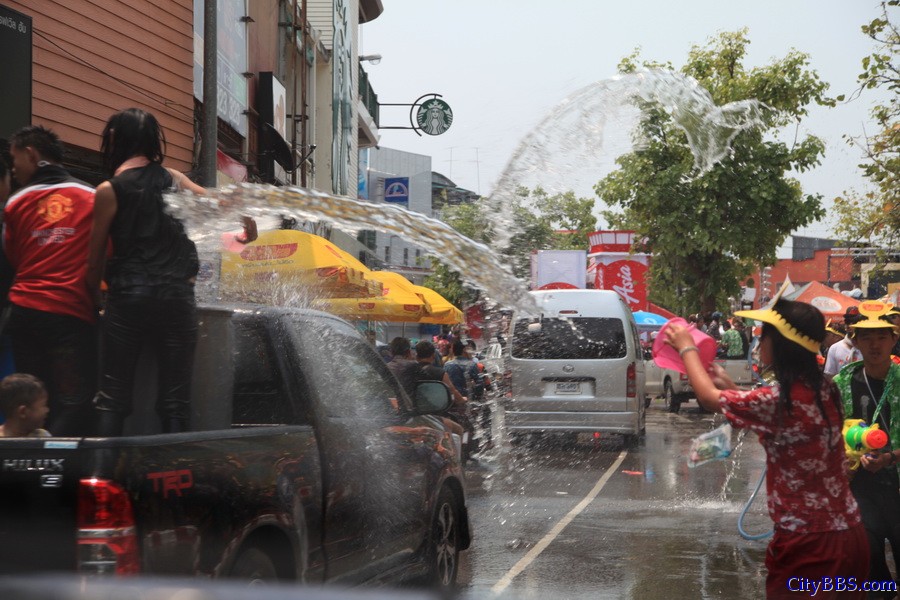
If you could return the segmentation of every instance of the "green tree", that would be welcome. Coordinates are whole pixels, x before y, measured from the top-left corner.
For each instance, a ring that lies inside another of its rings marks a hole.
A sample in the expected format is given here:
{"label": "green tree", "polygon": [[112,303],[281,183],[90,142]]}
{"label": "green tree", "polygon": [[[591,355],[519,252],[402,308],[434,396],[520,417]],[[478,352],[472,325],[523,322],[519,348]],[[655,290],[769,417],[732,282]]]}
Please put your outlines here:
{"label": "green tree", "polygon": [[[900,135],[900,64],[897,59],[900,52],[900,34],[897,23],[891,21],[892,12],[900,5],[900,0],[888,0],[881,3],[882,15],[862,27],[862,32],[877,44],[876,51],[862,59],[862,71],[858,77],[860,86],[857,95],[867,90],[880,89],[889,92],[887,101],[874,107],[872,115],[878,126],[878,131],[873,136],[860,139],[850,138],[852,143],[862,148],[867,159],[860,165],[864,174],[873,184],[873,190],[864,193],[852,192],[835,200],[838,233],[859,245],[875,245],[890,249],[900,248]],[[887,252],[879,261],[887,261]]]}
{"label": "green tree", "polygon": [[596,229],[596,218],[593,213],[595,200],[588,198],[578,198],[572,191],[551,195],[539,187],[532,190],[521,188],[517,191],[518,200],[513,208],[513,223],[516,234],[511,237],[508,245],[502,252],[509,256],[513,272],[519,278],[526,279],[530,277],[531,253],[538,250],[582,250],[588,248],[588,235]]}
{"label": "green tree", "polygon": [[[788,174],[816,166],[825,147],[819,139],[809,136],[785,145],[772,134],[790,125],[797,127],[812,103],[829,106],[835,102],[824,95],[828,87],[809,66],[809,56],[795,50],[763,67],[747,68],[743,64],[750,41],[746,30],[721,33],[703,46],[694,46],[680,72],[697,80],[709,92],[717,105],[754,98],[768,106],[761,127],[743,130],[732,139],[730,155],[698,177],[693,171],[693,159],[684,133],[661,107],[646,103],[638,130],[644,142],[640,149],[617,159],[618,168],[595,186],[596,194],[611,208],[602,214],[612,227],[635,230],[653,256],[649,282],[652,300],[681,312],[708,311],[725,304],[726,297],[738,293],[738,281],[758,265],[774,264],[777,249],[791,232],[822,217],[821,196],[804,194],[799,183]],[[620,63],[620,72],[627,73],[659,65],[640,61],[637,51]]]}

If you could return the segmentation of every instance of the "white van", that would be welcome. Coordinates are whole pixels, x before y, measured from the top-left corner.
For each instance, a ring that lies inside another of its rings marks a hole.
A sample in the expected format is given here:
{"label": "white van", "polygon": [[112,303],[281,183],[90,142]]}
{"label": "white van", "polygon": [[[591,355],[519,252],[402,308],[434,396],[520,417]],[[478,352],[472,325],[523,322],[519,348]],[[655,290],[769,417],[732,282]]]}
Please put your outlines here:
{"label": "white van", "polygon": [[624,434],[628,443],[638,440],[645,431],[645,373],[637,327],[630,309],[616,292],[607,290],[578,290],[532,291],[541,318],[519,315],[514,317],[510,333],[511,396],[505,412],[506,427],[512,435],[533,431],[586,432],[610,432]]}

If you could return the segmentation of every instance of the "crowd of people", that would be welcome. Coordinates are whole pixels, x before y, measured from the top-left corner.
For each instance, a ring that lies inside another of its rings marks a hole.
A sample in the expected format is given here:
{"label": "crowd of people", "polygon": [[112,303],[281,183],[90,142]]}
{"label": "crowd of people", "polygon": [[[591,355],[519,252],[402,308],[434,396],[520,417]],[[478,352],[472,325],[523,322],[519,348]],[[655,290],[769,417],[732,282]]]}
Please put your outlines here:
{"label": "crowd of people", "polygon": [[[827,321],[813,305],[776,298],[769,308],[736,312],[729,325],[717,314],[706,323],[694,316],[693,324],[719,340],[727,355],[736,355],[739,341],[729,332],[740,331],[744,319],[763,323],[758,338],[758,363],[771,374],[771,383],[752,390],[739,390],[719,365],[703,366],[688,328],[673,325],[665,329],[666,342],[680,353],[699,404],[709,411],[722,413],[732,425],[756,432],[766,453],[768,509],[775,526],[766,556],[768,598],[794,597],[787,580],[798,577],[820,582],[827,578],[858,581],[860,587],[827,597],[854,598],[895,598],[896,582],[886,561],[886,544],[890,544],[895,574],[900,574],[900,389],[900,312],[889,303],[869,301],[848,309],[841,325]],[[887,432],[888,444],[882,449],[870,449],[855,465],[848,457],[842,432],[845,419],[860,419]],[[868,581],[881,583],[869,592],[862,584]]]}
{"label": "crowd of people", "polygon": [[413,398],[417,383],[421,381],[442,381],[450,390],[453,401],[444,419],[444,423],[450,431],[462,437],[464,458],[493,447],[491,435],[491,411],[486,399],[486,392],[491,389],[492,384],[482,365],[475,360],[475,343],[471,340],[464,342],[455,336],[438,336],[432,341],[422,340],[413,345],[408,338],[396,337],[388,344],[387,366],[407,393]]}
{"label": "crowd of people", "polygon": [[[9,138],[8,157],[0,158],[0,204],[4,205],[0,277],[3,283],[3,332],[11,340],[13,378],[29,376],[45,388],[47,431],[54,436],[121,435],[125,418],[131,413],[135,371],[141,349],[149,343],[158,361],[158,395],[156,409],[164,432],[185,431],[189,426],[190,379],[197,332],[194,285],[199,265],[196,249],[182,223],[166,209],[163,197],[167,191],[206,192],[180,172],[162,166],[165,150],[165,135],[154,115],[136,108],[112,114],[99,137],[101,154],[108,178],[96,188],[71,176],[63,166],[65,146],[54,132],[40,125],[24,127]],[[7,422],[2,434],[22,433],[16,422],[35,423],[34,408],[22,391],[13,394],[17,400],[4,401],[6,378],[0,385],[0,399]],[[256,238],[255,224],[245,220],[244,243]],[[27,386],[16,378],[10,386],[18,391]],[[29,413],[29,419],[18,419],[19,412]]]}

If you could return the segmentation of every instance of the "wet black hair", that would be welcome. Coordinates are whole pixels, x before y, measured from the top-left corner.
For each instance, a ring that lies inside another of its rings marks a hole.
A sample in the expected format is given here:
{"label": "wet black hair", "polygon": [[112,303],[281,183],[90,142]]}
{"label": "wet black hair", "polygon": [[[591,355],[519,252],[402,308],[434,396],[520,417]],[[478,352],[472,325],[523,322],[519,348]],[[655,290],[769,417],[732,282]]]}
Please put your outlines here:
{"label": "wet black hair", "polygon": [[[783,411],[792,414],[792,401],[789,393],[794,382],[801,381],[813,390],[816,404],[829,427],[832,426],[822,403],[822,389],[825,382],[824,374],[818,363],[817,354],[812,352],[783,336],[774,325],[763,323],[762,337],[772,339],[772,367],[780,388],[780,394],[778,406],[779,420],[783,417]],[[795,330],[820,344],[825,340],[825,319],[818,309],[807,303],[784,300],[779,300],[772,309],[782,316]],[[842,414],[842,404],[838,393],[832,388],[831,399],[839,414]],[[841,428],[841,423],[837,423],[837,427]]]}
{"label": "wet black hair", "polygon": [[35,149],[42,158],[53,163],[61,163],[64,157],[65,151],[64,147],[57,134],[45,127],[38,125],[32,125],[21,128],[12,135],[10,139],[10,143],[11,147],[23,148],[31,147]]}
{"label": "wet black hair", "polygon": [[454,356],[458,357],[463,355],[465,351],[465,346],[461,340],[454,340],[451,346],[451,350]]}
{"label": "wet black hair", "polygon": [[390,350],[393,356],[404,356],[411,351],[411,344],[409,339],[402,337],[394,337],[389,344]]}
{"label": "wet black hair", "polygon": [[432,358],[436,351],[434,344],[431,342],[426,340],[422,340],[416,344],[415,348],[416,356],[419,358]]}
{"label": "wet black hair", "polygon": [[111,174],[125,161],[135,156],[143,156],[155,163],[162,163],[166,144],[165,135],[157,120],[152,114],[137,108],[130,108],[112,115],[107,122],[102,133],[101,152],[105,169]]}

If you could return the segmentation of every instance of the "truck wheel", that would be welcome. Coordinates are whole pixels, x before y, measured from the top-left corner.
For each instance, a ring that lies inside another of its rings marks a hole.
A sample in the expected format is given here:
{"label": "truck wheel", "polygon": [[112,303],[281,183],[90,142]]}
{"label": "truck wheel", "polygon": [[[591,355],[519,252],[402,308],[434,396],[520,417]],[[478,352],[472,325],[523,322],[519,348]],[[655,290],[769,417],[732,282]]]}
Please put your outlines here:
{"label": "truck wheel", "polygon": [[667,411],[671,413],[678,413],[680,409],[681,400],[680,396],[676,395],[670,380],[666,379],[664,386],[664,400]]}
{"label": "truck wheel", "polygon": [[451,590],[455,587],[459,563],[460,543],[460,523],[456,496],[449,488],[445,487],[440,492],[432,518],[430,538],[426,554],[428,573],[425,582],[428,586],[444,590]]}
{"label": "truck wheel", "polygon": [[241,551],[235,561],[230,573],[230,577],[234,578],[248,580],[249,586],[263,585],[267,582],[275,581],[278,579],[277,570],[272,560],[265,552],[258,548],[251,546]]}

